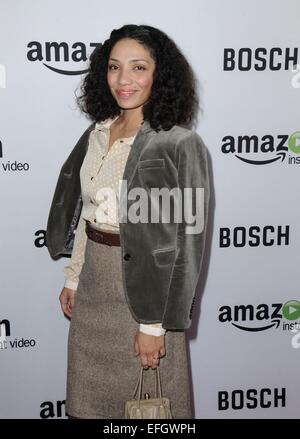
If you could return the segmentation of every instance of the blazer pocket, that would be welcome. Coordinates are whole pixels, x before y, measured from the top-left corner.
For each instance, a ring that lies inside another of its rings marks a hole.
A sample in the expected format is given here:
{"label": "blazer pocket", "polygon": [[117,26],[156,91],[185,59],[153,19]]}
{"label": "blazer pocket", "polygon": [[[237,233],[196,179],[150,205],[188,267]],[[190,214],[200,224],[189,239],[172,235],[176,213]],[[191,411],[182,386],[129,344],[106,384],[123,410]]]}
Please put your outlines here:
{"label": "blazer pocket", "polygon": [[152,251],[152,254],[154,258],[156,265],[161,266],[171,265],[175,260],[175,255],[176,251],[175,247],[168,247],[170,248],[161,249],[157,249]]}
{"label": "blazer pocket", "polygon": [[162,158],[159,158],[155,159],[150,159],[142,160],[138,162],[138,169],[139,171],[147,169],[158,168],[164,168],[165,166],[165,160]]}

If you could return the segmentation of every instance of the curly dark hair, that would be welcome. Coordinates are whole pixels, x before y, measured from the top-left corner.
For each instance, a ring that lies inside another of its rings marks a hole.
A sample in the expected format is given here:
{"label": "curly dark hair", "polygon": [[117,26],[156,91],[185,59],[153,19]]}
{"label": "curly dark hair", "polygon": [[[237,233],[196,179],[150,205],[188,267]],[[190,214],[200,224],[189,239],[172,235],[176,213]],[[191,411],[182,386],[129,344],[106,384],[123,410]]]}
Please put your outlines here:
{"label": "curly dark hair", "polygon": [[146,25],[135,25],[129,24],[112,31],[109,38],[95,48],[89,59],[89,69],[80,87],[82,94],[75,99],[81,110],[93,120],[99,122],[118,116],[122,112],[111,93],[107,81],[108,62],[111,50],[118,41],[124,38],[134,39],[146,48],[155,62],[155,67],[150,98],[143,107],[144,120],[149,121],[151,127],[156,130],[160,129],[168,130],[175,125],[189,126],[198,112],[199,99],[197,92],[197,81],[191,67],[185,57],[172,39],[159,29]]}

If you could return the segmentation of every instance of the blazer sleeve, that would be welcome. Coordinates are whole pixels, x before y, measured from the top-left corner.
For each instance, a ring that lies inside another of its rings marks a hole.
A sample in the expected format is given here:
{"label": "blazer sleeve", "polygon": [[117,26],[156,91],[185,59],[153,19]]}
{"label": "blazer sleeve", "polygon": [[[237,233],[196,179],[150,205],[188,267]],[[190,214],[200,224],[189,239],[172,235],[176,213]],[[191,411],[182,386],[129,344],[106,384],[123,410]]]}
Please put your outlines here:
{"label": "blazer sleeve", "polygon": [[72,252],[71,258],[65,265],[63,270],[65,278],[65,282],[64,286],[73,290],[77,290],[78,285],[79,281],[79,277],[84,263],[85,257],[85,251],[87,240],[87,236],[85,232],[85,228],[86,222],[82,216],[82,211],[81,214],[76,231]]}
{"label": "blazer sleeve", "polygon": [[90,133],[96,124],[94,123],[87,128],[78,141],[61,168],[58,180],[56,186],[47,220],[46,236],[47,246],[50,256],[55,259],[63,255],[71,255],[74,243],[74,231],[78,224],[82,208],[82,204],[80,182],[80,169],[86,153],[88,145]]}
{"label": "blazer sleeve", "polygon": [[[208,216],[209,199],[210,195],[207,155],[206,147],[201,137],[195,131],[190,131],[177,143],[176,158],[176,163],[178,174],[178,186],[181,190],[182,196],[181,210],[182,220],[177,222],[176,247],[176,257],[171,279],[163,316],[162,323],[163,328],[170,329],[186,329],[190,327],[191,323],[193,306],[195,298],[197,282],[200,274],[205,244]],[[184,210],[185,205],[192,207],[194,216],[196,210],[196,220],[195,227],[191,225],[190,221],[185,219]],[[184,192],[185,188],[190,188],[188,191]],[[195,208],[198,202],[198,209]],[[198,221],[198,231],[196,226]]]}

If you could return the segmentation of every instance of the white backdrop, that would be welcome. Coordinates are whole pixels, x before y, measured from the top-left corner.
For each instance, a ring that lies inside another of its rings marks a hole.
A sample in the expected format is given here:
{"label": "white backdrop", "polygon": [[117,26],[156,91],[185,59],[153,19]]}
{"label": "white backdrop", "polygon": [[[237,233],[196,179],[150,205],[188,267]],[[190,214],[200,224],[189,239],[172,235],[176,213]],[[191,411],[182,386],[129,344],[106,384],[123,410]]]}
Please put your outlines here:
{"label": "white backdrop", "polygon": [[[60,167],[89,122],[75,106],[74,92],[83,77],[59,73],[47,67],[73,72],[85,70],[86,60],[72,60],[73,44],[80,42],[90,55],[93,49],[89,44],[104,41],[113,29],[129,23],[148,24],[162,29],[174,39],[192,64],[201,86],[202,112],[197,130],[210,150],[213,193],[208,247],[192,327],[189,331],[191,370],[196,418],[298,418],[300,335],[291,331],[291,324],[299,322],[299,205],[297,193],[299,179],[300,127],[299,115],[300,77],[295,65],[299,62],[299,23],[300,3],[296,0],[254,0],[250,3],[233,0],[152,1],[144,4],[137,0],[111,2],[91,0],[85,3],[72,0],[8,1],[0,0],[0,170],[1,236],[0,377],[1,385],[0,418],[64,418],[67,334],[69,322],[60,311],[58,297],[63,285],[64,258],[55,262],[50,259],[44,240],[47,217]],[[70,53],[69,60],[56,57],[53,50],[47,58],[47,43],[65,43]],[[28,56],[31,46],[40,47],[39,56]],[[234,53],[235,65],[225,61],[225,53]],[[238,136],[254,136],[247,152],[246,141]],[[295,58],[286,65],[288,53]],[[231,241],[222,238],[230,233]],[[232,237],[235,229],[236,235],[235,246]]]}

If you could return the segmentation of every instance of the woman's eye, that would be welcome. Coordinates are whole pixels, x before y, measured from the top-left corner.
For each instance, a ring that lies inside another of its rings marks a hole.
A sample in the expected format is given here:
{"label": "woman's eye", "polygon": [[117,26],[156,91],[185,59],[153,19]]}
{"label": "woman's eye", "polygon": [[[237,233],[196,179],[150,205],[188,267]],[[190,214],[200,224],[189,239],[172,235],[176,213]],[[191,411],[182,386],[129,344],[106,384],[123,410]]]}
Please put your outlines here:
{"label": "woman's eye", "polygon": [[115,65],[111,65],[113,64],[109,65],[108,69],[109,67],[109,70],[116,70],[114,69],[118,67]]}
{"label": "woman's eye", "polygon": [[[133,70],[142,71],[147,69],[144,66],[140,65],[139,66],[135,66],[134,65]],[[108,67],[109,70],[117,70],[118,68],[118,66],[113,64],[110,64]]]}

